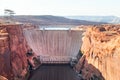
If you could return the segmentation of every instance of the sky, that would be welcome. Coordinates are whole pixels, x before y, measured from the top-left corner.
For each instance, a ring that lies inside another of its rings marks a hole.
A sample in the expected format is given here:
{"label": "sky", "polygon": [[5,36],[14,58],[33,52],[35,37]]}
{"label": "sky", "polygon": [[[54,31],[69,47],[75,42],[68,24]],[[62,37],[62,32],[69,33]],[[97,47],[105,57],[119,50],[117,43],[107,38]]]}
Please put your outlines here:
{"label": "sky", "polygon": [[83,15],[102,16],[112,16],[110,15],[119,16],[120,18],[120,0],[0,0],[0,15],[3,15],[4,13],[4,9],[9,9],[13,10],[16,14],[17,15],[49,15],[66,16]]}

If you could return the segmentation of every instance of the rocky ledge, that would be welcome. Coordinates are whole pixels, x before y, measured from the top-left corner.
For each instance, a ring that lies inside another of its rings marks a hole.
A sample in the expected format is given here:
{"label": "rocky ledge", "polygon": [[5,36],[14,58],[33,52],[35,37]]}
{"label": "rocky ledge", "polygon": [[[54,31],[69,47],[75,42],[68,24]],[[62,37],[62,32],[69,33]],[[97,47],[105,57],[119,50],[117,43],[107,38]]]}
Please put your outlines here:
{"label": "rocky ledge", "polygon": [[85,33],[83,35],[85,36],[82,38],[83,42],[81,49],[81,50],[83,54],[82,58],[79,61],[75,68],[85,80],[120,80],[120,73],[119,75],[120,70],[119,66],[120,66],[120,35],[120,25],[100,25],[96,26],[89,26]]}

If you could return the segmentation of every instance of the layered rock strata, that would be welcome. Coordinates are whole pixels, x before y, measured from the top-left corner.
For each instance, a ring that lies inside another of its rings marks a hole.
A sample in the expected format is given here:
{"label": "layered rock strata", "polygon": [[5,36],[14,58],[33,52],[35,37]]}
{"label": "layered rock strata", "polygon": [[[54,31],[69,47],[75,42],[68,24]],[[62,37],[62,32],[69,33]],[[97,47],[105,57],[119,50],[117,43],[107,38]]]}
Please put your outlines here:
{"label": "layered rock strata", "polygon": [[22,80],[22,79],[25,75],[27,71],[26,72],[27,68],[27,59],[26,55],[28,48],[27,44],[23,35],[23,31],[22,29],[23,25],[19,25],[16,24],[12,25],[0,25],[0,65],[1,63],[0,70],[0,75],[1,75],[9,79],[10,80],[12,80],[16,78],[21,78],[21,80]]}
{"label": "layered rock strata", "polygon": [[81,75],[84,78],[82,79],[88,80],[92,79],[93,80],[120,80],[120,73],[119,75],[120,70],[119,65],[120,67],[120,61],[119,63],[120,57],[120,25],[98,25],[100,26],[95,26],[89,27],[85,33],[84,32],[83,43],[81,49],[84,55],[82,57],[79,61],[75,68]]}

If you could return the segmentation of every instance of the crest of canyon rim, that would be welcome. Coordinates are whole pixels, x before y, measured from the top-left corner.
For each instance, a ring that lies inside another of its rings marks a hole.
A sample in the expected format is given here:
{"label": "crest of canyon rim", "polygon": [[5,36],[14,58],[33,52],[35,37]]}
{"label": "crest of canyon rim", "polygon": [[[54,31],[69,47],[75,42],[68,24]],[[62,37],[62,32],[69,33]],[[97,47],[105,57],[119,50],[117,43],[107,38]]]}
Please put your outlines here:
{"label": "crest of canyon rim", "polygon": [[120,67],[119,59],[120,61],[120,25],[100,25],[98,26],[92,26],[88,27],[88,28],[84,34],[84,37],[82,38],[83,42],[81,49],[81,50],[84,54],[80,60],[79,61],[75,68],[76,68],[78,72],[79,71],[85,80],[86,80],[92,77],[95,79],[95,77],[97,77],[101,80],[120,80],[120,73],[119,75],[120,70],[119,65]]}

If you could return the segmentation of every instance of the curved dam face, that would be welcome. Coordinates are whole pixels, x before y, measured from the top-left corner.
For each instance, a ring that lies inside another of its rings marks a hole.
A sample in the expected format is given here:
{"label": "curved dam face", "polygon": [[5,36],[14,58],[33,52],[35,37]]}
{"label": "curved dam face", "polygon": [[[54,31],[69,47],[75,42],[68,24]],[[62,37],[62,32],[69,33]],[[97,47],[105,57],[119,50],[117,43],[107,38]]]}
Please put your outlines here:
{"label": "curved dam face", "polygon": [[28,45],[32,48],[36,55],[40,56],[40,59],[42,63],[67,63],[69,62],[71,58],[75,58],[79,51],[80,47],[81,37],[80,38],[81,32],[82,31],[77,30],[61,29],[51,29],[45,28],[47,29],[28,29],[24,30],[24,34],[28,43]]}

